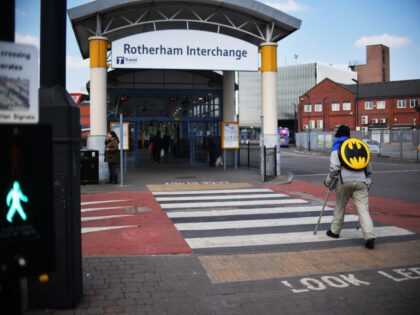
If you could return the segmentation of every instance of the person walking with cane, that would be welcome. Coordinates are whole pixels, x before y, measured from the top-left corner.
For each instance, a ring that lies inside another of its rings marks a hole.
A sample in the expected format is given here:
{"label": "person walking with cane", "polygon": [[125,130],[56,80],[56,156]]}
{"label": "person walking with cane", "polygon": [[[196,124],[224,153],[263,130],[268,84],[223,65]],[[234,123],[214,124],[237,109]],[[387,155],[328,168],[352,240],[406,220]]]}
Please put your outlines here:
{"label": "person walking with cane", "polygon": [[339,238],[344,219],[346,205],[349,199],[352,198],[358,214],[366,248],[371,249],[375,248],[375,236],[373,230],[373,223],[369,213],[368,193],[371,182],[372,169],[369,162],[370,158],[370,153],[368,147],[361,140],[354,138],[350,138],[350,130],[348,126],[342,125],[337,130],[330,158],[329,173],[324,181],[324,185],[329,188],[334,184],[334,178],[338,177],[336,188],[336,206],[330,229],[326,232],[327,236],[334,238]]}

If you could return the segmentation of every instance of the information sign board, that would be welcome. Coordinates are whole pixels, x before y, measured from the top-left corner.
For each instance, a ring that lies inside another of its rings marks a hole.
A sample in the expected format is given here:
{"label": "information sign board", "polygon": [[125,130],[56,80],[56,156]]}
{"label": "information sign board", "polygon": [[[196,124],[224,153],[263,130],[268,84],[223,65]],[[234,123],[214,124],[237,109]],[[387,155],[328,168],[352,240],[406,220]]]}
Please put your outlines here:
{"label": "information sign board", "polygon": [[38,123],[39,119],[38,88],[38,52],[35,46],[4,42],[0,42],[0,123],[15,123],[19,124],[32,123]]}
{"label": "information sign board", "polygon": [[[124,151],[128,151],[129,149],[129,123],[125,122],[121,125],[123,125],[123,144],[124,148],[123,149]],[[120,124],[119,122],[111,122],[110,125],[110,130],[113,130],[119,138],[120,138]],[[119,146],[119,150],[121,150],[121,138],[120,141]]]}
{"label": "information sign board", "polygon": [[239,149],[240,145],[239,144],[239,123],[237,122],[223,122],[222,125],[222,149]]}

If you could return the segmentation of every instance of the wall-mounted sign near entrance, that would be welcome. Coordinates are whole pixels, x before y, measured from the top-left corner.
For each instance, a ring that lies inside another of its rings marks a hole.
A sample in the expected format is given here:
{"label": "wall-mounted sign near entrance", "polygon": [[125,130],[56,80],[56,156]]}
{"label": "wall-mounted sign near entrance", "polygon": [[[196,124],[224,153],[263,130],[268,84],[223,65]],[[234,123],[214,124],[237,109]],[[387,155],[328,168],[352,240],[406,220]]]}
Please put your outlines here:
{"label": "wall-mounted sign near entrance", "polygon": [[123,38],[112,42],[112,68],[141,68],[164,69],[191,69],[214,70],[258,71],[258,47],[249,43],[230,36],[217,33],[192,30],[166,30],[162,31],[154,31],[135,35]]}
{"label": "wall-mounted sign near entrance", "polygon": [[[124,123],[122,124],[123,128],[123,144],[124,148],[123,149],[124,151],[128,151],[129,149],[129,123]],[[119,139],[120,137],[120,123],[116,122],[111,122],[110,125],[110,130],[113,130],[117,135]],[[119,148],[121,151],[121,140],[120,138]]]}
{"label": "wall-mounted sign near entrance", "polygon": [[239,143],[239,124],[236,122],[223,122],[222,125],[222,148],[225,149],[238,149],[240,148]]}

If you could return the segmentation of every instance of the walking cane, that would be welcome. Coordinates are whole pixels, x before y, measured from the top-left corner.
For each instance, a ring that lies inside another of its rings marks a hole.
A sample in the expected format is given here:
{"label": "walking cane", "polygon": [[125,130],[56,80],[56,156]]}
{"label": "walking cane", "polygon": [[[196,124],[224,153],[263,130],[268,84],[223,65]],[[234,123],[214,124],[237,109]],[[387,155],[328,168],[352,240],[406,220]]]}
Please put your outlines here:
{"label": "walking cane", "polygon": [[328,190],[325,200],[323,205],[319,216],[318,221],[314,230],[313,234],[316,235],[317,233],[320,222],[323,215],[324,210],[326,206],[329,196],[331,192],[334,188],[337,180],[338,180],[338,177],[334,177],[333,181],[329,187]]}

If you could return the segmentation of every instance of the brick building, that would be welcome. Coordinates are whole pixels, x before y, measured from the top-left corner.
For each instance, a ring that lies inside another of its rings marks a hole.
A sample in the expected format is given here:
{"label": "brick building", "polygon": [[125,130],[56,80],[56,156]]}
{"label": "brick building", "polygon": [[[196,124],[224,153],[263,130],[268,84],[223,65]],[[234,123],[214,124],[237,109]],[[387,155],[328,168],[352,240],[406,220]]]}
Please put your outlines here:
{"label": "brick building", "polygon": [[299,131],[313,130],[324,131],[332,131],[341,124],[347,124],[351,130],[387,130],[420,128],[420,80],[408,80],[377,83],[345,85],[337,83],[329,79],[325,79],[300,97],[298,116]]}
{"label": "brick building", "polygon": [[371,83],[388,82],[390,81],[390,56],[389,47],[380,44],[378,45],[372,45],[366,46],[366,64],[354,65],[350,66],[351,70],[357,72],[359,84]]}

